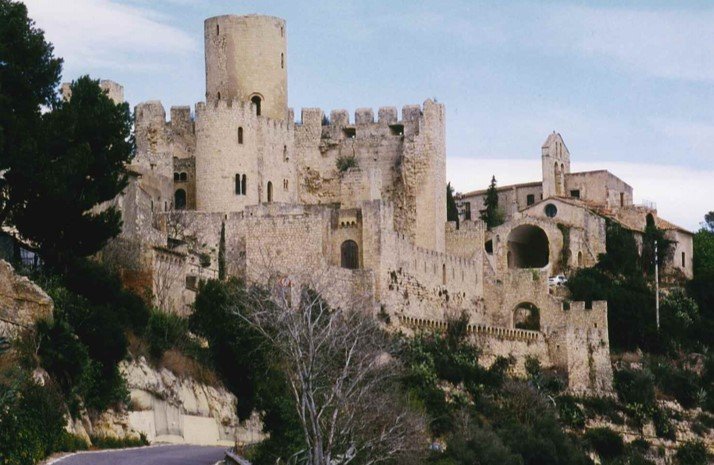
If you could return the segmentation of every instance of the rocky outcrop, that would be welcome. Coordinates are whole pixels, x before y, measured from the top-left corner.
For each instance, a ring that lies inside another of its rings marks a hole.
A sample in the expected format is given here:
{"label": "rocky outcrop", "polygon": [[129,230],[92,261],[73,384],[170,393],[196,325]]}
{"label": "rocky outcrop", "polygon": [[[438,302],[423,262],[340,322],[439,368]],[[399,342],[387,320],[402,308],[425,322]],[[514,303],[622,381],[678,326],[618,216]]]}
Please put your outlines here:
{"label": "rocky outcrop", "polygon": [[131,400],[127,410],[119,412],[110,410],[91,420],[91,425],[81,424],[92,436],[127,437],[138,437],[141,433],[151,442],[187,443],[205,445],[233,445],[236,440],[245,443],[262,440],[261,425],[257,417],[240,424],[236,414],[236,397],[223,388],[206,385],[189,378],[177,376],[166,368],[156,369],[150,366],[142,356],[137,360],[121,362],[120,368],[127,382]]}
{"label": "rocky outcrop", "polygon": [[0,260],[0,335],[13,336],[21,330],[32,328],[35,322],[39,320],[52,318],[53,303],[51,298],[38,286],[26,277],[16,274],[12,266],[4,260]]}

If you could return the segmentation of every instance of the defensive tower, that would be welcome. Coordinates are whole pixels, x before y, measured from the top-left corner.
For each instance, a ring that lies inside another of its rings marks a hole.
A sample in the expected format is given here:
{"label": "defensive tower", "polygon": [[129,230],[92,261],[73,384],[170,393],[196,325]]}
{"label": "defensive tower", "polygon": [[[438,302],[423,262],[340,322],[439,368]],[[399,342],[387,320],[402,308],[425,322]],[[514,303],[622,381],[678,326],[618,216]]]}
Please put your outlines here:
{"label": "defensive tower", "polygon": [[220,100],[232,100],[237,99],[255,103],[255,110],[259,115],[278,120],[285,120],[287,116],[287,55],[286,24],[284,20],[276,17],[260,15],[226,15],[209,18],[204,22],[205,58],[206,74],[206,102],[210,104]]}

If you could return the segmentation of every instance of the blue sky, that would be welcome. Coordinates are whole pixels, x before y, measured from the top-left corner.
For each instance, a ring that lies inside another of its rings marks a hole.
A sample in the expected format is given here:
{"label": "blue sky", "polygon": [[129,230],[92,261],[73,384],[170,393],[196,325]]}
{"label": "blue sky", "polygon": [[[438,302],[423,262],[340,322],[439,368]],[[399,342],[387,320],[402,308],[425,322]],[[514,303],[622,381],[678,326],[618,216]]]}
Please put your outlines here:
{"label": "blue sky", "polygon": [[694,230],[705,212],[714,209],[714,6],[711,2],[611,2],[341,1],[78,0],[27,0],[28,10],[64,59],[66,81],[85,73],[118,81],[125,87],[125,96],[132,105],[144,100],[160,99],[165,106],[195,104],[204,95],[203,18],[220,14],[267,13],[287,19],[289,101],[298,116],[300,107],[345,108],[352,112],[359,107],[400,106],[434,98],[447,105],[448,176],[460,191],[482,188],[494,173],[501,184],[538,179],[541,143],[552,130],[561,132],[570,150],[575,170],[607,168],[634,186],[636,200],[655,200],[663,217]]}

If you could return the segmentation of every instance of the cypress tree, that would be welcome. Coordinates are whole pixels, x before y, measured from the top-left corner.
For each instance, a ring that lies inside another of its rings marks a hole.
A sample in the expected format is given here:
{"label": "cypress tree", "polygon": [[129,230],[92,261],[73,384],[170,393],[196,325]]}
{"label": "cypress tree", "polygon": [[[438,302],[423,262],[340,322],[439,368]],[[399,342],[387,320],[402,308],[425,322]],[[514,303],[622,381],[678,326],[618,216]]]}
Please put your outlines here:
{"label": "cypress tree", "polygon": [[492,176],[491,182],[486,192],[486,197],[484,203],[485,208],[480,211],[480,217],[486,224],[489,230],[490,229],[503,223],[503,215],[498,205],[498,196],[495,176]]}
{"label": "cypress tree", "polygon": [[456,229],[459,229],[459,218],[458,209],[454,197],[454,190],[450,183],[448,183],[447,186],[446,198],[447,202],[447,221],[456,221]]}

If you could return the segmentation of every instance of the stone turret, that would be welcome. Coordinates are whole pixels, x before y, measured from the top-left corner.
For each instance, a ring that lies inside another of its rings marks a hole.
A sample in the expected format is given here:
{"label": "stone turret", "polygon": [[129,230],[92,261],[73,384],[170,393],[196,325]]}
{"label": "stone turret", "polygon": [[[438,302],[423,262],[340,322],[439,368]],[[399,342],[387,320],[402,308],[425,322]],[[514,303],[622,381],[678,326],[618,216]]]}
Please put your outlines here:
{"label": "stone turret", "polygon": [[206,100],[209,104],[221,100],[231,101],[235,99],[254,103],[256,113],[277,120],[285,120],[287,116],[287,54],[286,25],[284,20],[272,16],[254,15],[241,16],[233,15],[226,15],[208,18],[204,24],[206,82]]}

